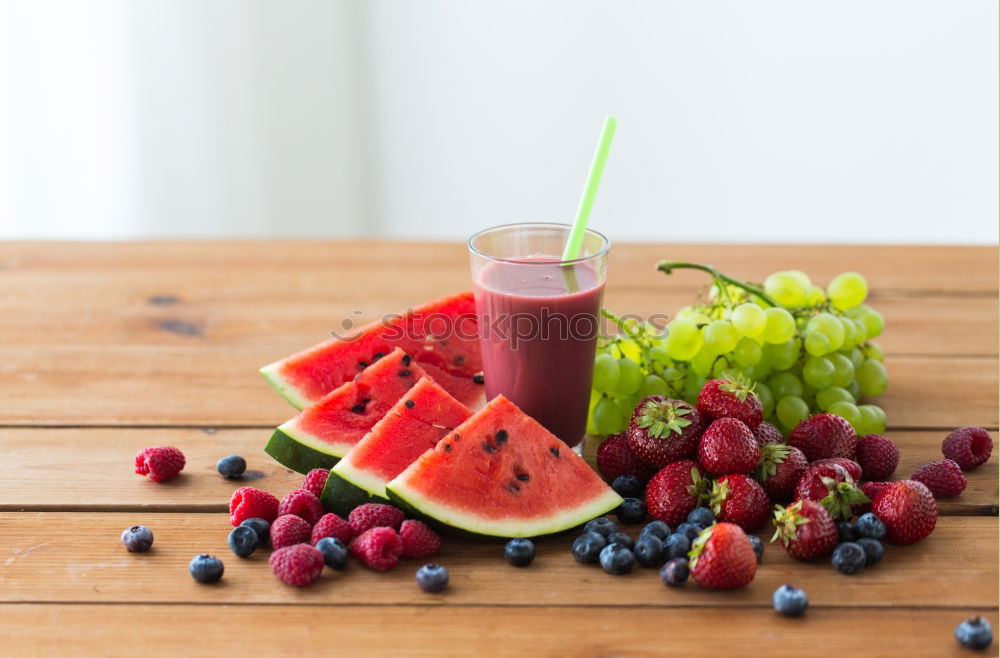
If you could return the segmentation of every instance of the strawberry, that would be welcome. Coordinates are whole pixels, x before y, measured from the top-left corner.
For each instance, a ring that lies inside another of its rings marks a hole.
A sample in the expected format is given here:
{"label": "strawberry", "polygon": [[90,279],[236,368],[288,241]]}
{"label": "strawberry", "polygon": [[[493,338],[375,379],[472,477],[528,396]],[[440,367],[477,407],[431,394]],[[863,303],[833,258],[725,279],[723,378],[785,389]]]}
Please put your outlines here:
{"label": "strawberry", "polygon": [[964,470],[974,469],[989,459],[993,448],[993,442],[989,434],[982,428],[969,426],[957,429],[948,435],[942,444],[942,452],[945,458],[952,459]]}
{"label": "strawberry", "polygon": [[760,448],[753,433],[742,421],[729,417],[723,417],[712,422],[704,431],[698,445],[698,459],[705,470],[714,475],[719,475],[732,473],[747,474],[751,472],[757,467],[760,457]]}
{"label": "strawberry", "polygon": [[731,474],[718,477],[713,484],[709,499],[709,506],[720,520],[738,525],[747,532],[756,530],[765,524],[770,515],[770,500],[762,486],[756,481],[745,475],[739,474]]}
{"label": "strawberry", "polygon": [[967,481],[957,463],[950,459],[933,461],[918,468],[912,475],[910,479],[923,483],[931,492],[935,498],[946,498],[960,495],[967,486]]}
{"label": "strawberry", "polygon": [[762,484],[765,491],[772,501],[786,502],[791,500],[798,482],[809,466],[804,454],[797,448],[782,444],[767,444],[761,448],[761,460],[755,475]]}
{"label": "strawberry", "polygon": [[699,392],[696,403],[697,408],[707,421],[725,417],[734,418],[741,421],[754,432],[763,420],[763,407],[759,399],[753,391],[753,384],[740,374],[731,380],[727,379],[711,380],[705,383]]}
{"label": "strawberry", "polygon": [[880,491],[872,503],[872,511],[887,527],[887,541],[894,544],[905,545],[914,543],[928,536],[935,528],[937,517],[937,506],[931,491],[922,483],[910,479],[891,483]]}
{"label": "strawberry", "polygon": [[772,520],[776,528],[772,542],[780,538],[784,547],[789,554],[800,560],[807,560],[830,554],[840,541],[835,522],[827,510],[821,504],[808,500],[800,500],[784,508],[778,505]]}
{"label": "strawberry", "polygon": [[762,447],[768,444],[781,444],[785,443],[783,433],[775,426],[767,421],[762,421],[754,432],[755,437],[758,443]]}
{"label": "strawberry", "polygon": [[606,438],[598,447],[596,455],[596,464],[599,471],[608,482],[612,482],[618,477],[624,475],[633,475],[643,483],[647,482],[656,470],[646,464],[635,455],[629,446],[626,434],[624,432]]}
{"label": "strawberry", "polygon": [[[864,482],[860,488],[866,497],[873,501],[879,492],[890,484],[889,482]],[[871,511],[871,502],[861,505],[858,509],[858,513],[861,514]]]}
{"label": "strawberry", "polygon": [[706,529],[694,540],[690,554],[690,567],[691,575],[700,586],[713,589],[733,589],[745,586],[753,580],[757,566],[757,559],[751,543],[743,529],[733,523],[721,522],[713,525]]}
{"label": "strawberry", "polygon": [[699,412],[686,402],[666,398],[662,396],[648,396],[639,402],[632,415],[627,432],[628,444],[634,454],[649,466],[660,468],[672,462],[691,457],[696,450],[703,425]]}
{"label": "strawberry", "polygon": [[844,468],[852,478],[856,481],[860,480],[862,476],[862,467],[856,462],[852,460],[843,458],[827,458],[813,461],[808,465],[813,466],[818,466],[826,464],[837,464]]}
{"label": "strawberry", "polygon": [[824,506],[835,520],[849,520],[858,510],[859,506],[871,501],[863,492],[855,486],[855,481],[844,467],[836,463],[822,463],[815,466],[810,466],[800,479],[795,491],[794,500],[812,500]]}
{"label": "strawberry", "polygon": [[690,460],[682,460],[667,465],[651,478],[646,488],[645,497],[648,512],[653,518],[674,526],[686,520],[687,516],[705,496],[708,484],[697,462]]}
{"label": "strawberry", "polygon": [[876,434],[860,436],[857,441],[857,460],[860,464],[865,478],[873,480],[883,480],[889,477],[895,470],[898,464],[900,454],[898,448],[892,440],[882,435]]}
{"label": "strawberry", "polygon": [[841,457],[854,460],[855,456],[857,439],[855,431],[848,421],[839,416],[832,414],[819,414],[803,421],[793,429],[788,438],[788,443],[800,449],[810,461],[833,457]]}

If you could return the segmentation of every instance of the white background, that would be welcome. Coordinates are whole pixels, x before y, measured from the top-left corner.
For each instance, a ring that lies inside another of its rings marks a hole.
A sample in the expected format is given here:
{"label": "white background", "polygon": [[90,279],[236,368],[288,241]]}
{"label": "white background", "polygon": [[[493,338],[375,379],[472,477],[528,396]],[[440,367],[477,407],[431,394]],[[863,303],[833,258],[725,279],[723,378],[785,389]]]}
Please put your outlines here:
{"label": "white background", "polygon": [[631,1],[309,0],[0,0],[0,238],[54,238],[384,236],[457,239],[487,225],[522,220],[567,220],[572,216],[604,114],[614,114],[621,122],[591,223],[617,240],[820,242],[996,243],[997,237],[997,3],[992,0],[741,0]]}

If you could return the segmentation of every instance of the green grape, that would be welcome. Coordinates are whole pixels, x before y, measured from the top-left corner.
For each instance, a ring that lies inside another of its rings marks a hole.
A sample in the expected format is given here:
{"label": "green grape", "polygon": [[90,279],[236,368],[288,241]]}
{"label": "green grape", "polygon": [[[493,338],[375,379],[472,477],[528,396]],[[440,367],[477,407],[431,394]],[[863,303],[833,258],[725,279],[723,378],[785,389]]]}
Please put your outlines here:
{"label": "green grape", "polygon": [[802,398],[795,396],[788,396],[782,398],[778,401],[775,409],[777,417],[782,425],[789,428],[793,428],[805,419],[809,417],[809,409],[807,404]]}
{"label": "green grape", "polygon": [[829,313],[824,312],[810,318],[806,326],[806,333],[814,332],[818,332],[826,335],[830,342],[831,347],[830,351],[839,350],[844,341],[844,329],[837,317]]}
{"label": "green grape", "polygon": [[739,339],[739,335],[732,323],[727,320],[715,320],[708,325],[703,331],[704,343],[706,347],[718,354],[722,354],[732,351],[735,347]]}
{"label": "green grape", "polygon": [[707,381],[706,377],[689,374],[685,380],[682,390],[683,399],[691,404],[695,404],[699,393],[701,389]]}
{"label": "green grape", "polygon": [[752,337],[759,336],[764,330],[767,323],[767,317],[764,310],[756,304],[750,303],[744,303],[735,307],[732,312],[731,317],[731,321],[738,332],[744,336]]}
{"label": "green grape", "polygon": [[596,405],[593,413],[595,430],[598,435],[608,435],[616,433],[624,423],[624,418],[620,408],[611,398],[603,397]]}
{"label": "green grape", "polygon": [[861,391],[860,386],[857,380],[852,380],[845,388],[851,395],[855,402],[859,401],[861,396]]}
{"label": "green grape", "polygon": [[762,356],[762,348],[757,342],[750,338],[745,337],[740,339],[733,351],[733,355],[737,363],[744,366],[751,366],[761,361]]}
{"label": "green grape", "polygon": [[853,362],[847,356],[840,352],[836,352],[827,356],[834,367],[833,384],[840,387],[847,386],[854,377],[855,369]]}
{"label": "green grape", "polygon": [[811,355],[816,357],[825,355],[831,352],[832,348],[829,338],[823,333],[815,331],[806,334],[804,344],[805,350]]}
{"label": "green grape", "polygon": [[615,391],[616,393],[627,396],[634,394],[638,390],[641,385],[643,376],[639,365],[634,361],[626,356],[618,360],[619,372],[619,377]]}
{"label": "green grape", "polygon": [[754,392],[757,396],[763,407],[763,415],[765,418],[771,415],[775,406],[775,400],[770,388],[762,382],[757,382],[754,388]]}
{"label": "green grape", "polygon": [[765,380],[770,375],[771,371],[770,365],[763,358],[760,362],[749,367],[748,377],[754,381],[759,382]]}
{"label": "green grape", "polygon": [[780,343],[766,343],[763,347],[763,357],[769,361],[773,369],[778,370],[786,370],[794,366],[798,360],[800,352],[797,342],[794,338]]}
{"label": "green grape", "polygon": [[602,397],[602,395],[599,391],[591,390],[588,412],[588,416],[586,432],[592,435],[597,435],[598,433],[594,419],[594,410],[597,404]]}
{"label": "green grape", "polygon": [[853,365],[855,369],[859,366],[862,361],[864,357],[861,349],[857,347],[853,347],[847,354]]}
{"label": "green grape", "polygon": [[824,291],[820,286],[813,285],[808,289],[806,303],[807,306],[817,306],[823,304],[826,300],[826,296]]}
{"label": "green grape", "polygon": [[824,411],[828,411],[830,405],[837,401],[854,402],[855,400],[849,391],[841,387],[836,386],[832,386],[817,391],[816,396],[817,406]]}
{"label": "green grape", "polygon": [[658,345],[652,345],[647,352],[648,357],[654,362],[660,364],[666,364],[669,362],[670,358],[668,354],[664,348]]}
{"label": "green grape", "polygon": [[843,343],[839,349],[848,349],[857,345],[863,337],[859,340],[857,329],[852,319],[844,317],[838,317],[837,319],[840,323],[843,329],[844,335]]}
{"label": "green grape", "polygon": [[691,306],[680,308],[675,315],[675,320],[685,320],[697,325],[708,324],[712,319],[702,311]]}
{"label": "green grape", "polygon": [[767,382],[775,398],[779,400],[790,396],[802,398],[803,393],[802,381],[794,374],[790,372],[781,372],[771,377]]}
{"label": "green grape", "polygon": [[731,368],[725,356],[722,358],[717,358],[713,363],[711,371],[711,376],[717,379],[722,378],[725,372]]}
{"label": "green grape", "polygon": [[681,361],[690,361],[701,349],[704,342],[697,324],[689,320],[675,320],[667,325],[668,333],[664,341],[663,346],[668,356],[673,359]]}
{"label": "green grape", "polygon": [[804,288],[808,290],[813,285],[808,275],[804,272],[800,270],[789,270],[784,273],[792,276],[800,282]]}
{"label": "green grape", "polygon": [[875,338],[881,334],[884,328],[884,317],[876,310],[866,305],[854,307],[845,312],[851,318],[861,321],[866,326],[866,337],[869,339]]}
{"label": "green grape", "polygon": [[777,344],[786,342],[794,336],[796,332],[796,325],[794,317],[786,310],[781,308],[769,308],[765,310],[766,324],[762,336],[767,343]]}
{"label": "green grape", "polygon": [[[884,353],[881,347],[876,342],[867,342],[862,349],[863,356],[879,362],[884,362]],[[856,365],[860,366],[860,362]]]}
{"label": "green grape", "polygon": [[827,412],[833,414],[840,416],[847,420],[856,430],[861,420],[860,411],[856,405],[852,403],[844,401],[838,401],[831,404]]}
{"label": "green grape", "polygon": [[868,433],[883,433],[886,428],[886,416],[882,408],[876,405],[865,404],[858,407],[863,415],[863,419],[867,416],[873,419],[871,429]]}
{"label": "green grape", "polygon": [[868,329],[864,322],[858,319],[850,319],[855,328],[856,338],[856,344],[860,344],[868,339]]}
{"label": "green grape", "polygon": [[624,338],[617,341],[617,345],[623,357],[637,363],[642,360],[642,348],[638,342],[632,339]]}
{"label": "green grape", "polygon": [[828,284],[827,289],[828,296],[832,304],[837,308],[844,310],[859,306],[865,301],[868,291],[867,283],[863,276],[855,272],[847,272],[838,275]]}
{"label": "green grape", "polygon": [[595,358],[592,388],[602,392],[611,392],[617,387],[619,376],[619,366],[618,361],[612,354],[604,353],[599,355]]}
{"label": "green grape", "polygon": [[884,431],[884,426],[879,430],[879,415],[871,408],[875,405],[861,405],[857,407],[859,412],[859,421],[855,428],[858,435],[862,436],[870,434],[875,434]]}
{"label": "green grape", "polygon": [[660,395],[669,398],[670,388],[665,380],[660,376],[649,374],[644,377],[638,393],[641,398],[652,395]]}
{"label": "green grape", "polygon": [[807,287],[795,274],[788,272],[778,272],[770,275],[764,280],[764,292],[782,306],[789,308],[795,308],[803,305],[807,296]]}
{"label": "green grape", "polygon": [[690,360],[690,366],[692,371],[698,376],[707,378],[711,371],[717,355],[710,351],[703,348]]}
{"label": "green grape", "polygon": [[876,397],[884,393],[888,385],[888,377],[886,369],[880,362],[873,359],[865,359],[858,368],[856,374],[856,380],[860,387],[861,395],[867,397]]}
{"label": "green grape", "polygon": [[835,372],[835,366],[828,358],[811,356],[804,363],[802,376],[804,381],[811,386],[817,389],[825,388],[832,385]]}

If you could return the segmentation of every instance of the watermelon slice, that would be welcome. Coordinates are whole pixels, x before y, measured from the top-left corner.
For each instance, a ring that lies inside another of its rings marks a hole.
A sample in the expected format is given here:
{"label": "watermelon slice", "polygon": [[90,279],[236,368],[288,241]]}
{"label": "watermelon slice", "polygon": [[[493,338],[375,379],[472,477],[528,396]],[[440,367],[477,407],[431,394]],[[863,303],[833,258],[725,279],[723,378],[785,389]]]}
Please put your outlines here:
{"label": "watermelon slice", "polygon": [[501,394],[426,452],[386,486],[390,499],[407,509],[429,520],[471,534],[504,538],[541,536],[567,530],[616,508],[623,500],[573,450],[508,400]]}
{"label": "watermelon slice", "polygon": [[407,392],[354,448],[332,468],[321,498],[326,509],[345,516],[357,506],[369,502],[388,503],[385,485],[453,429],[471,416],[471,411],[455,399],[431,379],[423,378]]}
{"label": "watermelon slice", "polygon": [[288,468],[304,473],[314,468],[330,468],[351,449],[425,373],[403,350],[397,348],[359,373],[355,379],[340,386],[319,401],[276,429],[265,448],[266,452]]}
{"label": "watermelon slice", "polygon": [[264,367],[260,371],[270,384],[296,408],[302,409],[318,401],[331,391],[350,380],[380,354],[388,354],[395,347],[403,348],[440,385],[462,403],[470,405],[480,404],[484,395],[481,377],[477,376],[482,370],[478,341],[478,329],[473,293],[467,291],[441,298],[400,314],[392,315],[362,327],[348,339],[331,339]]}

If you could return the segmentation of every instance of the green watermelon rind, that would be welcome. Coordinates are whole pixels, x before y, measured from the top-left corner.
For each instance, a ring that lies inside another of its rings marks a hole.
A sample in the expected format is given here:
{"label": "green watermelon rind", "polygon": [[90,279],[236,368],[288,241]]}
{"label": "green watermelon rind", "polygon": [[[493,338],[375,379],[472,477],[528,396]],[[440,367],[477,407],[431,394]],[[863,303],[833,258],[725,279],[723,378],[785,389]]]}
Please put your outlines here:
{"label": "green watermelon rind", "polygon": [[384,494],[384,487],[375,487],[367,488],[355,483],[351,478],[353,473],[345,471],[342,467],[347,464],[342,459],[330,473],[323,491],[320,500],[326,510],[346,517],[354,508],[367,503],[379,503],[386,504],[390,502],[388,498],[373,490],[380,488]]}
{"label": "green watermelon rind", "polygon": [[280,372],[283,362],[279,361],[263,367],[258,370],[271,387],[282,397],[297,409],[301,410],[312,404],[312,401],[303,397],[298,388],[286,379]]}
{"label": "green watermelon rind", "polygon": [[299,429],[294,418],[275,429],[265,448],[265,452],[286,467],[304,474],[315,468],[332,468],[353,446],[323,441]]}

